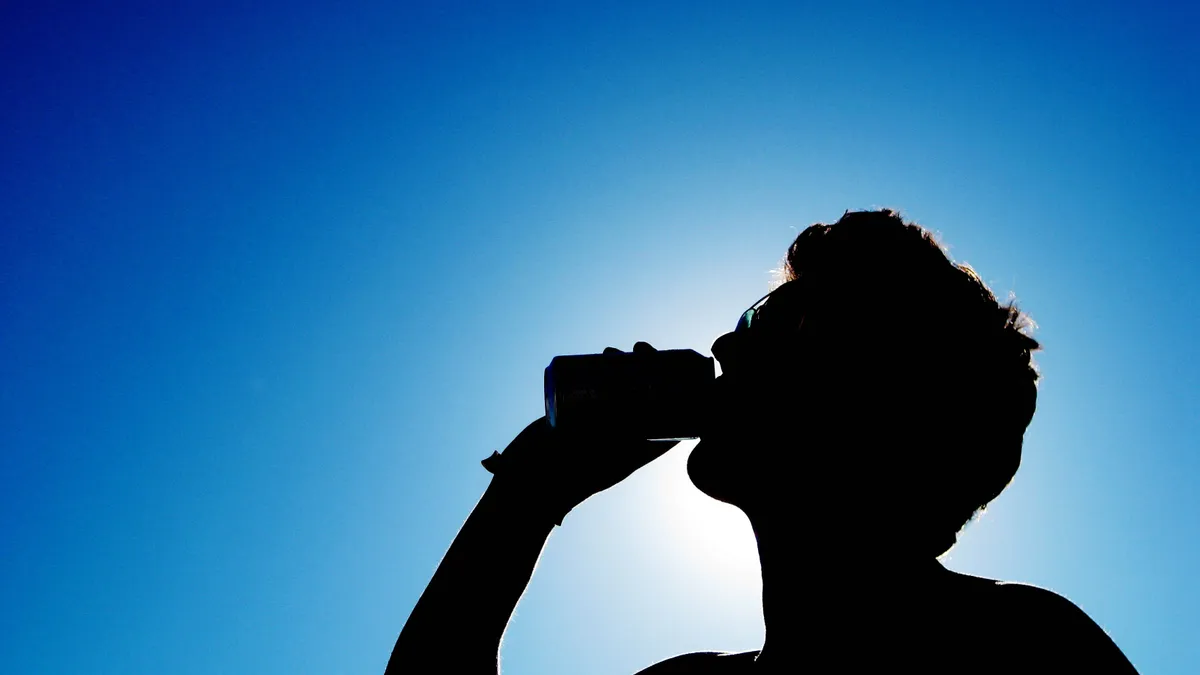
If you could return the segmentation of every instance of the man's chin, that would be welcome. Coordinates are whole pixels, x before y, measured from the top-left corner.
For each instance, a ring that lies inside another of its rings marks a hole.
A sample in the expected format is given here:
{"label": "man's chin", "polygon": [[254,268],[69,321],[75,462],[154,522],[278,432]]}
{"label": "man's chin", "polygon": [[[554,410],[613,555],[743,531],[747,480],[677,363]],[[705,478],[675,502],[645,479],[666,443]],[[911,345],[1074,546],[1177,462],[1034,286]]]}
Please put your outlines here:
{"label": "man's chin", "polygon": [[748,486],[746,478],[747,468],[744,462],[735,462],[736,451],[729,445],[720,441],[702,439],[693,449],[688,458],[687,467],[689,478],[698,489],[714,499],[736,506],[742,505]]}

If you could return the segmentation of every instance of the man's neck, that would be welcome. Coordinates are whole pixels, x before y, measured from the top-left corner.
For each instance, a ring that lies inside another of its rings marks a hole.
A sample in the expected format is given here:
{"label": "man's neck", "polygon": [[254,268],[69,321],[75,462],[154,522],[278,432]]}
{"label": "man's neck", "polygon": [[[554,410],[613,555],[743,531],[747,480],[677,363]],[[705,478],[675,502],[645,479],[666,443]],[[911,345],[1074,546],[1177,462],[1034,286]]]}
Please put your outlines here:
{"label": "man's neck", "polygon": [[772,528],[756,526],[763,581],[763,610],[767,636],[758,663],[763,666],[790,661],[800,652],[818,651],[849,635],[864,630],[866,622],[885,620],[889,612],[908,605],[915,595],[946,571],[934,558],[913,553],[900,546],[887,544],[886,538],[866,542],[842,537],[799,537],[773,534]]}

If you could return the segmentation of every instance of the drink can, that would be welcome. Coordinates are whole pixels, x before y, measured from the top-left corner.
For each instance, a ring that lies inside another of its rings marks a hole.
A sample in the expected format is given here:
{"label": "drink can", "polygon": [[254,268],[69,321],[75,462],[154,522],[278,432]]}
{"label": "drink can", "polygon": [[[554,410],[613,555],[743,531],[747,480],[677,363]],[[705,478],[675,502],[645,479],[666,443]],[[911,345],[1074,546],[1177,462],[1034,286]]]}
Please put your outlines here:
{"label": "drink can", "polygon": [[712,382],[715,378],[714,360],[689,349],[556,356],[545,370],[545,405],[547,419],[552,427],[575,432],[613,433],[648,439],[683,439],[699,437]]}

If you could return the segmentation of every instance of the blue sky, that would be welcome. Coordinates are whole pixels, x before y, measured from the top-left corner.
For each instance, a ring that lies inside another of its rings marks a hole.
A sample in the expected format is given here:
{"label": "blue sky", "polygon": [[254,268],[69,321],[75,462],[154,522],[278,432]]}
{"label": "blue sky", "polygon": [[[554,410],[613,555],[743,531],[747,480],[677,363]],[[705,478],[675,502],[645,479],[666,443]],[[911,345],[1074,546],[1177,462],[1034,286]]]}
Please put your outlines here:
{"label": "blue sky", "polygon": [[[551,357],[641,341],[704,350],[761,294],[797,229],[857,207],[891,206],[935,230],[1002,295],[1012,291],[1038,322],[1044,383],[1018,478],[945,560],[959,571],[1041,584],[1072,598],[1106,628],[1144,674],[1200,671],[1200,496],[1197,232],[1187,211],[1197,199],[1198,9],[1167,3],[825,3],[371,3],[103,3],[89,8],[43,1],[0,8],[0,349],[0,650],[8,673],[381,673],[397,631],[489,477],[477,463],[541,413],[541,371]],[[505,673],[626,673],[685,650],[757,648],[762,631],[751,537],[742,518],[686,484],[684,446],[573,512],[551,541],[505,641]]]}

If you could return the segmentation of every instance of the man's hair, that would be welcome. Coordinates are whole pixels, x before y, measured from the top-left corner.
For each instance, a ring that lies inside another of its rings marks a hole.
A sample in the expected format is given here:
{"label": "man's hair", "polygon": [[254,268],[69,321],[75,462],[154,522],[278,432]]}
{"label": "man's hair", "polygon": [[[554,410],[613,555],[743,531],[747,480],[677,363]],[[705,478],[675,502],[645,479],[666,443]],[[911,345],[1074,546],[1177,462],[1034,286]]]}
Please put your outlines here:
{"label": "man's hair", "polygon": [[814,333],[824,362],[836,364],[828,381],[836,381],[845,400],[866,408],[871,442],[902,460],[904,485],[897,488],[920,530],[910,534],[936,555],[952,547],[958,531],[1008,485],[1020,464],[1023,435],[1035,410],[1037,374],[1030,356],[1040,346],[1029,334],[1034,325],[1011,301],[1001,304],[972,267],[951,260],[931,233],[890,210],[847,212],[833,225],[815,224],[802,231],[786,253],[784,281],[798,280],[804,288],[806,313],[813,317],[803,328]]}

